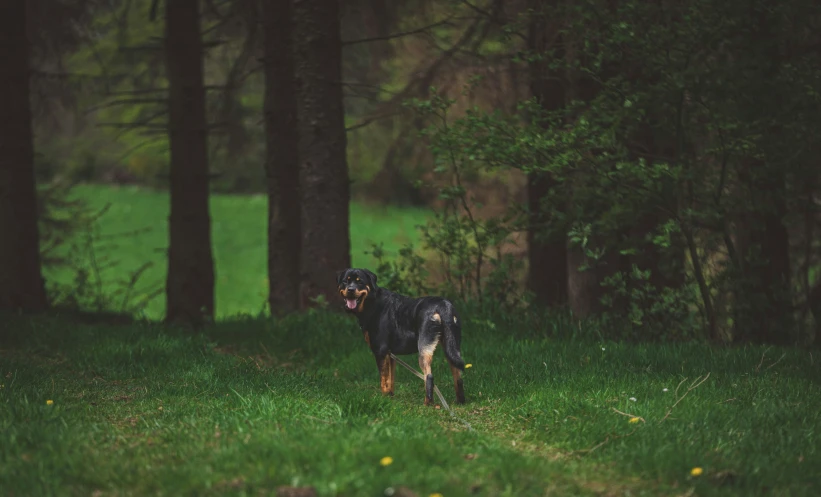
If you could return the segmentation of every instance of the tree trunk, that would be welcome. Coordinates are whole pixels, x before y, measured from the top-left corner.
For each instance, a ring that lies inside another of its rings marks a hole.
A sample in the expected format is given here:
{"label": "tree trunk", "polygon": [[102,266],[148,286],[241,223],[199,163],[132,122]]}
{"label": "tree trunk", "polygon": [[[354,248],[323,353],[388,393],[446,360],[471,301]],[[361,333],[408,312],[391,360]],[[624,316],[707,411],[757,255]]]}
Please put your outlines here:
{"label": "tree trunk", "polygon": [[214,266],[212,253],[209,205],[209,178],[207,148],[207,124],[205,112],[205,95],[203,83],[203,54],[200,27],[199,0],[176,0],[165,2],[166,14],[166,57],[169,86],[169,120],[168,129],[171,155],[170,176],[169,258],[166,290],[167,296],[166,322],[197,326],[214,318]]}
{"label": "tree trunk", "polygon": [[[550,222],[549,216],[542,212],[541,203],[555,185],[553,178],[547,173],[533,173],[527,177],[528,223],[527,239],[528,247],[528,288],[534,293],[536,302],[548,306],[562,306],[568,303],[568,267],[566,237],[563,230],[558,230],[546,240],[539,236],[539,231],[546,231],[544,226]],[[565,80],[549,69],[550,59],[532,61],[529,68],[531,93],[546,111],[554,111],[559,109],[565,104]],[[555,42],[557,46],[556,58],[564,58],[561,36],[557,34],[560,26],[557,21],[547,22],[548,17],[547,8],[551,6],[537,0],[529,0],[528,5],[533,11],[529,29],[528,42],[529,48],[537,53],[545,54]]]}
{"label": "tree trunk", "polygon": [[263,3],[264,31],[265,42],[264,49],[265,97],[264,101],[266,144],[266,167],[268,199],[268,257],[269,305],[272,314],[282,314],[298,310],[300,306],[300,287],[301,275],[300,258],[302,242],[300,185],[299,180],[299,136],[297,128],[297,97],[294,67],[292,27],[292,0],[271,0]]}
{"label": "tree trunk", "polygon": [[[601,301],[603,290],[600,283],[607,275],[611,274],[616,264],[603,264],[607,262],[612,262],[613,256],[607,256],[608,261],[598,261],[602,263],[583,271],[578,268],[588,261],[581,247],[568,246],[566,258],[568,281],[568,306],[576,317],[582,318],[601,311],[602,306]],[[570,39],[565,39],[566,77],[567,82],[566,97],[567,102],[578,100],[588,103],[594,99],[600,90],[600,84],[591,77],[585,75],[576,66],[581,57],[576,48],[582,41],[577,35]],[[584,177],[578,177],[566,183],[565,189],[568,196],[567,205],[568,213],[573,210],[573,198],[574,182],[584,182]],[[568,119],[576,119],[576,116],[568,116]]]}
{"label": "tree trunk", "polygon": [[322,295],[330,302],[338,302],[334,279],[335,273],[350,266],[349,212],[349,185],[346,155],[346,141],[341,74],[341,48],[338,1],[300,0],[294,4],[294,18],[298,96],[299,131],[303,242],[303,303]]}
{"label": "tree trunk", "polygon": [[791,292],[791,276],[789,252],[789,233],[782,220],[786,213],[786,194],[785,175],[777,166],[750,159],[740,175],[742,181],[755,197],[750,204],[755,206],[739,225],[738,248],[743,265],[743,272],[736,300],[736,339],[779,345],[790,344],[794,338],[791,334],[793,327]]}
{"label": "tree trunk", "polygon": [[3,75],[0,79],[0,174],[0,310],[16,310],[39,311],[48,307],[41,270],[34,162],[32,123],[30,100],[29,38],[26,29],[26,0],[6,0],[0,8],[0,68]]}

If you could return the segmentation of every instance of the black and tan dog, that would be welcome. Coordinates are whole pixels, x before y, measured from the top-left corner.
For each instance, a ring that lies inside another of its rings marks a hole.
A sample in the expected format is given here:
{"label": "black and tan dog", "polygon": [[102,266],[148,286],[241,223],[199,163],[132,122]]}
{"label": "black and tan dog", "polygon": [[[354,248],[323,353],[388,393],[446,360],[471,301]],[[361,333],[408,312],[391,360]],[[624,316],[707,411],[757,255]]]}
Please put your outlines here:
{"label": "black and tan dog", "polygon": [[460,353],[461,335],[461,323],[452,303],[444,298],[432,297],[410,298],[377,286],[377,276],[369,270],[352,268],[340,272],[337,276],[338,289],[344,301],[346,312],[356,314],[366,341],[374,354],[381,377],[381,389],[383,394],[390,395],[394,393],[395,363],[390,354],[401,355],[419,352],[419,365],[426,379],[425,406],[433,403],[433,388],[434,384],[431,366],[433,354],[439,342],[443,343],[444,353],[452,372],[456,394],[456,403],[465,403],[462,376],[465,365]]}

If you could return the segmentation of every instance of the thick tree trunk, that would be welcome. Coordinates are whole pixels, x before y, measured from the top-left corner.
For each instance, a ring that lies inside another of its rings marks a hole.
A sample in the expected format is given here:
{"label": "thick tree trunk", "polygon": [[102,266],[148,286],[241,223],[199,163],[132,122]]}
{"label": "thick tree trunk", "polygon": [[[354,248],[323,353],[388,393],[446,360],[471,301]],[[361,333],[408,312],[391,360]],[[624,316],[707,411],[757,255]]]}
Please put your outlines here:
{"label": "thick tree trunk", "polygon": [[29,95],[30,91],[29,41],[26,29],[26,0],[6,0],[0,7],[0,71],[3,75],[0,79],[0,170],[0,310],[16,310],[39,311],[48,307],[41,270],[33,145],[32,120]]}
{"label": "thick tree trunk", "polygon": [[302,197],[303,261],[303,305],[320,294],[333,304],[338,302],[334,281],[335,272],[350,266],[349,210],[349,185],[346,155],[346,140],[341,79],[341,48],[338,0],[298,0],[294,9],[297,81],[298,85],[300,165]]}
{"label": "thick tree trunk", "polygon": [[530,226],[527,233],[528,251],[528,289],[533,292],[537,303],[547,306],[562,306],[568,304],[568,257],[566,237],[562,234],[555,234],[547,240],[540,240],[537,233],[550,221],[540,210],[540,202],[549,192],[554,183],[550,176],[533,174],[528,177],[527,186],[529,221]]}
{"label": "thick tree trunk", "polygon": [[[548,306],[562,306],[568,302],[568,266],[566,237],[561,229],[546,240],[539,236],[539,231],[546,232],[546,225],[550,223],[550,217],[541,211],[541,203],[556,183],[549,174],[532,173],[527,179],[528,213],[529,213],[527,238],[528,246],[528,288],[533,292],[538,303]],[[550,59],[532,61],[529,68],[531,93],[545,110],[552,111],[560,109],[565,104],[565,79],[549,69]],[[548,22],[549,16],[548,8],[554,3],[529,0],[528,7],[533,9],[528,38],[529,48],[537,53],[545,54],[555,43],[558,49],[555,56],[559,58],[564,57],[561,36],[557,34],[560,27],[557,21]]]}
{"label": "thick tree trunk", "polygon": [[741,177],[755,197],[752,202],[755,207],[739,225],[737,246],[742,262],[742,276],[740,287],[736,294],[736,328],[735,337],[740,340],[750,340],[757,343],[784,345],[791,343],[794,338],[791,334],[794,325],[791,296],[791,274],[789,252],[789,233],[782,221],[786,213],[786,189],[784,173],[775,166],[752,160],[744,170]]}
{"label": "thick tree trunk", "polygon": [[[599,265],[582,271],[579,267],[588,262],[581,247],[567,246],[568,306],[576,317],[582,318],[600,312],[602,307],[601,302],[603,291],[600,283],[608,274],[612,274],[613,268],[617,264]],[[567,86],[566,95],[567,102],[578,100],[585,102],[589,102],[593,100],[600,90],[600,84],[592,78],[585,75],[575,67],[579,56],[575,47],[580,43],[580,38],[574,36],[573,39],[565,40],[567,49],[565,53]],[[574,186],[572,180],[565,187],[569,195],[567,206],[568,211],[572,211]],[[574,181],[584,181],[584,178],[579,177]],[[568,119],[576,119],[576,116],[569,116]]]}
{"label": "thick tree trunk", "polygon": [[203,54],[200,27],[199,0],[166,0],[166,57],[169,86],[169,136],[171,156],[170,173],[169,259],[166,290],[167,296],[166,322],[197,326],[214,319],[214,266],[212,253],[209,205],[209,177],[207,151],[207,124],[205,112],[205,95],[203,83]]}
{"label": "thick tree trunk", "polygon": [[266,167],[268,199],[268,258],[269,304],[272,314],[281,314],[298,310],[300,306],[300,289],[301,273],[300,258],[302,243],[299,153],[299,136],[297,128],[297,98],[293,49],[293,19],[292,0],[272,0],[263,2],[264,36],[265,97],[264,101],[266,144]]}

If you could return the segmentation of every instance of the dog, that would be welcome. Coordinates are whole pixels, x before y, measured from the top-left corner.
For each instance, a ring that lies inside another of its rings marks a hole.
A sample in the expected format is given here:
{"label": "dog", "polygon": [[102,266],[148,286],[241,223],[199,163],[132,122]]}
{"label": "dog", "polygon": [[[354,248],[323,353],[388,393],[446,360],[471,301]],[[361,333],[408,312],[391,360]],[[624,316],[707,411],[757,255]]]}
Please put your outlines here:
{"label": "dog", "polygon": [[461,356],[461,320],[452,303],[447,299],[431,296],[411,298],[377,286],[377,275],[366,269],[350,268],[337,273],[338,290],[343,300],[345,312],[356,315],[366,342],[374,355],[381,378],[381,390],[384,395],[393,395],[396,362],[390,355],[405,355],[419,352],[419,365],[425,378],[425,406],[433,405],[434,381],[431,368],[433,354],[438,344],[442,342],[445,356],[451,368],[456,394],[456,403],[465,404],[465,398],[462,376],[465,364]]}

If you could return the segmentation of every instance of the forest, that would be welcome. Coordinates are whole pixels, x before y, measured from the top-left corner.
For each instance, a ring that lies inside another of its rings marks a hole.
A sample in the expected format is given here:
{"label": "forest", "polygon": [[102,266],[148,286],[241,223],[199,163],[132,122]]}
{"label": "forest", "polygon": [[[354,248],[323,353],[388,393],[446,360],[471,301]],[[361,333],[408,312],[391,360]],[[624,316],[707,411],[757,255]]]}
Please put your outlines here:
{"label": "forest", "polygon": [[[542,495],[551,484],[562,494],[728,495],[813,495],[821,486],[811,468],[818,469],[819,371],[813,360],[821,330],[821,4],[812,0],[579,0],[6,0],[0,7],[0,370],[0,442],[0,487],[13,495],[68,492],[323,495],[505,495]],[[349,266],[376,272],[380,286],[410,296],[437,295],[453,300],[465,316],[465,359],[486,370],[464,372],[469,405],[428,412],[417,406],[422,390],[382,400],[375,389],[376,372],[354,321],[344,314],[335,275]],[[409,460],[395,479],[379,461],[397,441],[409,444]],[[336,466],[313,465],[292,456],[294,450],[320,457],[323,436],[333,436]],[[79,452],[48,451],[43,444],[50,433],[66,449],[83,437]],[[550,427],[581,420],[594,427],[555,434]],[[667,395],[636,405],[638,385]],[[274,471],[253,466],[262,453],[283,464]],[[282,429],[257,426],[266,415],[286,420]],[[110,443],[140,448],[112,458]],[[454,462],[452,475],[433,463],[438,456]],[[34,453],[47,458],[39,470],[27,463]],[[424,425],[437,432],[431,439],[413,431]],[[424,440],[451,446],[438,454]],[[116,464],[136,469],[117,477]],[[93,423],[118,418],[102,431]],[[690,443],[695,423],[705,432]],[[195,465],[218,469],[206,477]],[[477,478],[471,464],[492,476]]]}

